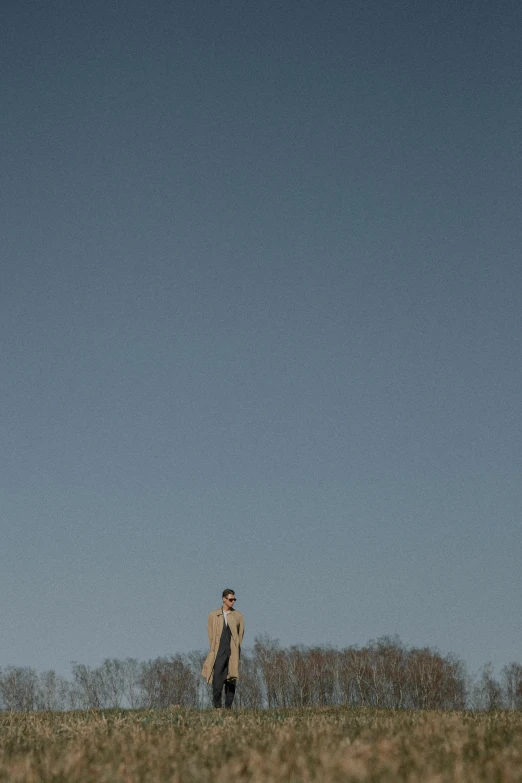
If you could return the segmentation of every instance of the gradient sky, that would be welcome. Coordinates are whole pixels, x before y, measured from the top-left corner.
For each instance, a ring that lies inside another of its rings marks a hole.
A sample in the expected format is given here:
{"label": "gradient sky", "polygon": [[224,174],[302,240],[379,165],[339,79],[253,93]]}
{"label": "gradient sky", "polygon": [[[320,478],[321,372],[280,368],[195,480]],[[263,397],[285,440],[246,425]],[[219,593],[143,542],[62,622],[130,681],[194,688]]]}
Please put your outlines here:
{"label": "gradient sky", "polygon": [[223,587],[235,588],[246,621],[246,645],[265,632],[287,644],[361,644],[384,634],[399,634],[407,645],[431,645],[462,656],[474,670],[490,659],[497,667],[522,657],[521,391],[522,279],[522,9],[520,2],[339,0],[327,2],[112,0],[5,0],[0,21],[1,431],[0,662],[68,672],[70,660],[96,665],[108,656],[147,658],[206,647],[206,613],[220,605]]}

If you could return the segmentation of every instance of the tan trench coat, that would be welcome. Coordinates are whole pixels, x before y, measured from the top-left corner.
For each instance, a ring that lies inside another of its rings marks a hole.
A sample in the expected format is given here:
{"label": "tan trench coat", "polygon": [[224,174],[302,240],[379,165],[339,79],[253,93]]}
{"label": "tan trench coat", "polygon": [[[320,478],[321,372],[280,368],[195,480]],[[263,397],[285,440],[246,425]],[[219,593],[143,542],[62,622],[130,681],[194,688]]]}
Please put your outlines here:
{"label": "tan trench coat", "polygon": [[[208,618],[208,634],[210,649],[209,653],[206,659],[201,673],[208,683],[212,681],[214,666],[219,646],[220,639],[223,628],[223,606],[217,610],[211,612]],[[239,664],[241,645],[244,633],[244,619],[242,614],[236,610],[231,610],[227,617],[227,621],[231,631],[231,653],[228,668],[228,677],[237,679],[239,675]]]}

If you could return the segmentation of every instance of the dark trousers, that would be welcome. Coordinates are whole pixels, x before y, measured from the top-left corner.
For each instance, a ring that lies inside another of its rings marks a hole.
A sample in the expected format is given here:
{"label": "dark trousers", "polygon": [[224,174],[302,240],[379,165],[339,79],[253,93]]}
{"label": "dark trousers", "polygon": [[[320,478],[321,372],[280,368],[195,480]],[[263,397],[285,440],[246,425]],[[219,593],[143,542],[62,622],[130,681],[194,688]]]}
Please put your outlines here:
{"label": "dark trousers", "polygon": [[212,683],[213,693],[213,706],[219,709],[222,705],[222,692],[224,686],[225,692],[225,708],[231,709],[234,699],[236,687],[235,681],[227,680],[228,674],[228,665],[231,651],[230,646],[231,633],[229,627],[224,625],[214,666],[214,670]]}

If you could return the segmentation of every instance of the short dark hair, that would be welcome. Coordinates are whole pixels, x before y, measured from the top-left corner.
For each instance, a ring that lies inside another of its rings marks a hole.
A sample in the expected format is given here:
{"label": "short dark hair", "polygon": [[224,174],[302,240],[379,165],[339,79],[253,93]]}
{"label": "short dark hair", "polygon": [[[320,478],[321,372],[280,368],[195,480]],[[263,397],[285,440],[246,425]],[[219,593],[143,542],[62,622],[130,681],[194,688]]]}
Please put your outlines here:
{"label": "short dark hair", "polygon": [[223,589],[222,597],[224,598],[231,594],[235,595],[235,591],[231,589],[225,589],[224,591]]}

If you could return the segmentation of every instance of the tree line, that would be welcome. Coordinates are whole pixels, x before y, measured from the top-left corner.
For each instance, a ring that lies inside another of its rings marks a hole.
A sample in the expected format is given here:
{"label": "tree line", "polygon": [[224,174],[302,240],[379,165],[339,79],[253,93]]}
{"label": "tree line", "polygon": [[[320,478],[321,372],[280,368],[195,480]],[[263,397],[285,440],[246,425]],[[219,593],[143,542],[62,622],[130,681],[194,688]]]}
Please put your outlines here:
{"label": "tree line", "polygon": [[[486,710],[503,709],[522,710],[522,665],[515,663],[505,666],[499,679],[495,677],[491,664],[486,664],[477,677],[470,677],[462,660],[451,654],[443,654],[432,648],[407,647],[396,637],[383,637],[362,647],[351,646],[341,650],[325,646],[310,647],[298,646],[283,647],[269,636],[259,636],[251,649],[242,653],[236,707],[253,709],[334,706],[338,705],[378,707],[391,709]],[[63,710],[121,708],[148,709],[174,706],[204,709],[211,706],[210,688],[199,675],[206,653],[194,652],[157,658],[143,663],[135,659],[107,659],[97,668],[74,662],[71,666],[71,677],[67,678],[50,671],[38,674],[33,668],[10,666],[0,669],[0,709],[16,711]]]}

